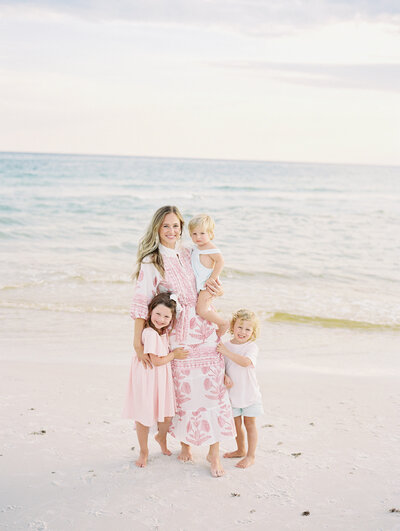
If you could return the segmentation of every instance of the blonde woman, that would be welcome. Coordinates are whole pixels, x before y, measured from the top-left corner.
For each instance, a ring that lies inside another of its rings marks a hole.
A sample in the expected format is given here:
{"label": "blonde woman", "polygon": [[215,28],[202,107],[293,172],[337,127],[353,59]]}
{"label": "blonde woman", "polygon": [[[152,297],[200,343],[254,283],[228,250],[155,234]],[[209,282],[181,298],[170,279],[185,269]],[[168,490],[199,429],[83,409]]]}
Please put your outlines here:
{"label": "blonde woman", "polygon": [[[190,251],[179,244],[184,224],[183,216],[175,206],[164,206],[156,211],[146,233],[139,243],[135,286],[130,316],[135,320],[134,348],[138,357],[148,370],[153,370],[148,355],[144,354],[141,338],[148,312],[148,304],[156,293],[164,291],[172,292],[176,296],[178,312],[176,324],[170,335],[170,348],[184,347],[190,352],[185,360],[173,360],[172,368],[177,405],[177,410],[169,432],[181,442],[181,451],[179,457],[181,461],[191,461],[192,457],[190,445],[209,445],[208,460],[211,466],[211,473],[215,478],[224,474],[219,455],[219,444],[221,440],[234,438],[236,433],[228,395],[224,382],[224,358],[216,350],[218,340],[214,326],[196,314],[197,293],[195,277],[191,265]],[[207,289],[215,296],[220,292],[220,286],[217,280],[209,279],[206,284]]]}

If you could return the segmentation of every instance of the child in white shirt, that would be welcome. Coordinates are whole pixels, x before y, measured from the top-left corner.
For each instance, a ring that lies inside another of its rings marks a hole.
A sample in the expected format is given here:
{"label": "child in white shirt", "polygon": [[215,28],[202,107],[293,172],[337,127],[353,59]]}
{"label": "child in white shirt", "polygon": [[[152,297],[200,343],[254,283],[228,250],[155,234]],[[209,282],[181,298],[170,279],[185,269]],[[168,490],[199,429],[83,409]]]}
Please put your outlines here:
{"label": "child in white shirt", "polygon": [[[257,316],[249,310],[240,309],[233,315],[230,325],[230,331],[233,336],[231,340],[218,345],[217,351],[225,356],[226,373],[233,383],[229,390],[230,399],[237,432],[237,449],[232,452],[224,453],[225,458],[244,457],[235,465],[240,468],[246,468],[254,463],[258,436],[256,424],[256,417],[264,413],[260,389],[257,381],[255,368],[258,354],[258,348],[254,341],[257,337],[259,328]],[[242,416],[247,434],[247,454],[246,449],[244,431],[242,425]]]}
{"label": "child in white shirt", "polygon": [[218,326],[217,333],[219,337],[223,336],[229,327],[229,322],[216,312],[210,308],[213,296],[206,290],[206,284],[209,279],[219,282],[219,276],[223,268],[224,262],[221,252],[211,241],[214,237],[214,230],[215,224],[210,215],[203,214],[195,217],[190,221],[188,226],[190,235],[195,246],[192,250],[191,259],[192,266],[196,279],[196,283],[198,294],[198,298],[196,308],[196,313],[204,319]]}

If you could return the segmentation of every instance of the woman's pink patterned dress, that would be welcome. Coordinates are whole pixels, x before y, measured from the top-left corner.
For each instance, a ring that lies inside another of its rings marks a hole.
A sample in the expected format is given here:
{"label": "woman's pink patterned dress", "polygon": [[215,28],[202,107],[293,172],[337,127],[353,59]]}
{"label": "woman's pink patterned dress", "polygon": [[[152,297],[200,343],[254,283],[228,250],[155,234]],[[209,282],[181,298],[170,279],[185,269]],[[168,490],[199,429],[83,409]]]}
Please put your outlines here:
{"label": "woman's pink patterned dress", "polygon": [[235,437],[236,433],[228,393],[224,384],[224,357],[216,351],[217,339],[214,326],[197,315],[195,309],[197,299],[196,284],[190,260],[190,251],[186,249],[175,250],[159,245],[163,257],[165,272],[164,279],[152,263],[142,263],[138,279],[134,291],[131,313],[132,318],[147,319],[147,306],[154,295],[161,291],[170,291],[177,295],[181,307],[175,328],[170,335],[170,343],[171,349],[184,345],[190,352],[186,360],[173,360],[172,369],[176,395],[177,411],[170,429],[171,434],[180,441],[192,445],[208,445]]}

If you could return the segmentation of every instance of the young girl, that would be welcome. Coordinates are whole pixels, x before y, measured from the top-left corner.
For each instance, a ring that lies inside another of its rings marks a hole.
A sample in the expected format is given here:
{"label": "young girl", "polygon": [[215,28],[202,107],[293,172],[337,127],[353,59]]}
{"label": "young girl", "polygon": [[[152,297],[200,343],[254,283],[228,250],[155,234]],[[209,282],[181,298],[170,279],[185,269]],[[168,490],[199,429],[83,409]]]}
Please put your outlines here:
{"label": "young girl", "polygon": [[154,436],[164,455],[171,455],[166,442],[167,432],[175,412],[175,395],[170,362],[174,359],[185,359],[188,351],[178,348],[169,353],[167,329],[174,326],[176,315],[176,302],[170,292],[165,292],[154,296],[148,306],[148,315],[142,335],[144,350],[150,356],[153,368],[147,369],[134,354],[132,362],[128,392],[124,412],[125,417],[131,418],[135,421],[140,450],[140,455],[136,462],[137,467],[146,467],[148,455],[148,440],[149,428],[157,423],[159,432]]}
{"label": "young girl", "polygon": [[[225,458],[244,457],[235,466],[245,468],[254,464],[257,439],[256,417],[263,413],[262,396],[257,382],[255,368],[257,360],[258,348],[254,341],[258,334],[258,320],[255,314],[248,310],[240,309],[232,317],[230,325],[230,333],[234,336],[231,340],[218,345],[217,350],[225,356],[226,373],[233,383],[229,390],[230,397],[237,434],[237,450],[224,454]],[[242,416],[246,427],[248,449],[246,455],[244,431],[242,425]]]}
{"label": "young girl", "polygon": [[191,258],[192,266],[196,279],[196,284],[198,292],[198,298],[196,308],[197,315],[218,326],[217,335],[221,338],[229,327],[229,322],[221,317],[217,312],[210,309],[210,305],[213,298],[205,287],[205,283],[209,278],[218,281],[223,268],[224,262],[221,252],[211,241],[214,237],[214,230],[215,224],[212,218],[206,214],[202,214],[195,217],[190,221],[188,226],[190,235],[195,245],[192,251]]}

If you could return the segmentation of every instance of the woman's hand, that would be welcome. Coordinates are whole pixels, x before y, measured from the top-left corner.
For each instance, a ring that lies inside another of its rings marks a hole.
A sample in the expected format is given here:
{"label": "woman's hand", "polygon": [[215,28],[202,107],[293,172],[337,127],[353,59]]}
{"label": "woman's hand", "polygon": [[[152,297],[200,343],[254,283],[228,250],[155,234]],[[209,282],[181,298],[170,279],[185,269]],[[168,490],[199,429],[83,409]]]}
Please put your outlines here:
{"label": "woman's hand", "polygon": [[149,354],[145,354],[144,352],[144,348],[142,344],[134,346],[134,349],[138,358],[138,359],[143,365],[146,370],[148,368],[152,369],[153,367]]}
{"label": "woman's hand", "polygon": [[223,291],[222,285],[219,279],[214,279],[210,277],[205,283],[206,290],[214,297],[222,296],[224,292]]}
{"label": "woman's hand", "polygon": [[172,352],[174,356],[174,359],[184,359],[188,356],[189,352],[190,351],[186,350],[182,347],[175,348]]}
{"label": "woman's hand", "polygon": [[232,380],[226,373],[224,376],[224,383],[227,389],[230,389],[234,385]]}

